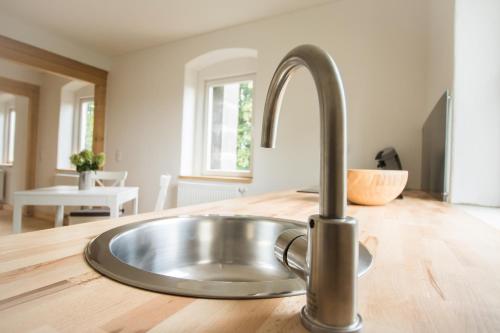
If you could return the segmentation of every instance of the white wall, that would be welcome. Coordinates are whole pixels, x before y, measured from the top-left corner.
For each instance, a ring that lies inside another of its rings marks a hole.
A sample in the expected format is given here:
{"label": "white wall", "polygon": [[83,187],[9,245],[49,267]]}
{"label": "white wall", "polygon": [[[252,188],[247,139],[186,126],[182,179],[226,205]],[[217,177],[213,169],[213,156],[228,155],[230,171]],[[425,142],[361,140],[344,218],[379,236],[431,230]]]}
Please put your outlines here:
{"label": "white wall", "polygon": [[27,155],[27,139],[29,102],[28,98],[20,96],[13,96],[11,100],[6,101],[0,105],[3,110],[8,110],[12,108],[16,111],[16,116],[14,156],[14,163],[10,166],[1,166],[6,171],[5,196],[5,203],[12,205],[13,203],[13,193],[18,190],[22,190],[26,188]]}
{"label": "white wall", "polygon": [[61,36],[55,35],[54,33],[46,31],[38,27],[16,18],[4,12],[0,12],[0,34],[7,37],[38,47],[90,65],[107,70],[111,65],[111,59],[85,46],[79,45]]}
{"label": "white wall", "polygon": [[38,120],[38,151],[36,177],[36,187],[41,187],[52,186],[54,183],[54,176],[56,171],[57,161],[58,132],[59,118],[59,114],[61,103],[61,93],[62,87],[70,81],[69,79],[49,74],[44,74],[43,80],[40,91],[39,115]]}
{"label": "white wall", "polygon": [[[160,174],[167,172],[177,176],[180,169],[182,109],[184,78],[184,64],[202,54],[219,48],[249,48],[257,50],[258,58],[254,112],[254,181],[248,192],[253,193],[312,185],[319,181],[319,116],[316,93],[311,77],[304,71],[295,75],[285,95],[277,144],[275,151],[260,149],[261,118],[267,88],[273,72],[280,59],[293,47],[305,43],[315,44],[327,50],[334,58],[341,71],[347,96],[348,113],[349,167],[374,168],[376,151],[393,144],[399,152],[404,166],[410,173],[409,187],[416,188],[420,185],[420,159],[421,127],[425,118],[426,94],[427,32],[427,2],[408,0],[342,0],[311,9],[214,32],[115,58],[110,73],[107,116],[106,149],[108,156],[108,170],[129,170],[128,184],[141,186],[141,211],[153,209]],[[169,206],[174,204],[175,180],[174,188],[170,193]],[[117,150],[121,152],[121,162],[113,159]]]}
{"label": "white wall", "polygon": [[427,47],[428,53],[427,57],[426,84],[427,90],[426,105],[425,109],[427,113],[431,112],[436,103],[447,89],[453,94],[454,62],[454,12],[455,0],[428,0],[428,23],[427,27],[428,39],[428,43]]}
{"label": "white wall", "polygon": [[451,200],[456,203],[466,203],[490,206],[500,206],[500,50],[500,0],[480,0],[474,1],[456,0],[455,25],[455,51],[454,120]]}

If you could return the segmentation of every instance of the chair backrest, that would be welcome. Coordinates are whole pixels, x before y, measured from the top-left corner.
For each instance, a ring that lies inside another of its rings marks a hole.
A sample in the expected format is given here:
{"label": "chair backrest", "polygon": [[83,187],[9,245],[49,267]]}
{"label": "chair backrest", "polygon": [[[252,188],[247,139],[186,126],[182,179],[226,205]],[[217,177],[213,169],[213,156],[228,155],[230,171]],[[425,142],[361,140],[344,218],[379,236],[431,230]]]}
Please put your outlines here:
{"label": "chair backrest", "polygon": [[160,188],[155,206],[154,212],[155,211],[160,211],[164,209],[165,202],[167,197],[168,188],[170,183],[171,177],[171,175],[161,175],[160,180]]}
{"label": "chair backrest", "polygon": [[127,177],[128,173],[127,171],[96,171],[94,178],[97,186],[117,186],[121,187],[125,186],[125,181]]}

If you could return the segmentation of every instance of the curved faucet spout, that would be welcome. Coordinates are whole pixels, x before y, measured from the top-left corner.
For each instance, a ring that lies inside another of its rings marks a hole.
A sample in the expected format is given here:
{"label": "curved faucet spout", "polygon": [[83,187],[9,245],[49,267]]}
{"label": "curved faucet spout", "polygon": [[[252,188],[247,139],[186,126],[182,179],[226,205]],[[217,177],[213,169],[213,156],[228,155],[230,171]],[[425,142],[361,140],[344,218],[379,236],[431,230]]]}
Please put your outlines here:
{"label": "curved faucet spout", "polygon": [[343,87],[339,72],[332,58],[324,50],[312,45],[302,45],[291,50],[280,63],[271,81],[266,100],[264,114],[261,146],[269,148],[274,148],[282,97],[288,81],[295,70],[301,67],[306,67],[312,75],[318,93],[320,108],[321,167],[320,172],[320,215],[325,218],[345,219],[346,206],[346,110]]}
{"label": "curved faucet spout", "polygon": [[274,147],[282,96],[287,83],[295,69],[305,67],[311,72],[318,93],[320,108],[321,169],[320,174],[320,215],[309,216],[306,257],[293,254],[304,253],[305,237],[293,238],[291,244],[282,241],[290,239],[290,235],[278,238],[274,252],[282,262],[300,275],[306,277],[307,289],[307,304],[301,310],[301,320],[304,326],[314,332],[324,332],[347,333],[360,332],[362,328],[362,318],[357,312],[358,223],[354,218],[346,216],[346,110],[342,82],[337,68],[331,57],[324,51],[312,45],[303,45],[294,49],[286,55],[279,65],[272,79],[266,100],[263,124],[262,139],[262,147]]}

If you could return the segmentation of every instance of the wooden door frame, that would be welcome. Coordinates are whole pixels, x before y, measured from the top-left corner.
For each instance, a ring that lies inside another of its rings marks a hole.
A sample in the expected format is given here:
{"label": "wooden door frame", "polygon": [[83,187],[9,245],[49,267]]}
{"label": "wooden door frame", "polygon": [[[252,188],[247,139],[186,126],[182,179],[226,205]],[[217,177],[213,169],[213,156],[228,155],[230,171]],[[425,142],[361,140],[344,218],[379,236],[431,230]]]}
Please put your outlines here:
{"label": "wooden door frame", "polygon": [[[105,117],[106,105],[107,71],[88,65],[40,48],[0,35],[0,58],[1,58],[48,72],[59,75],[88,82],[94,84],[94,118],[93,141],[93,150],[96,152],[104,152]],[[29,94],[30,102],[29,115],[29,132],[30,138],[28,141],[29,145],[27,187],[29,189],[34,188],[36,184],[36,163],[38,151],[37,142],[38,119],[39,87],[26,83],[1,77],[1,81],[6,85],[5,91],[14,94],[27,96],[22,93]],[[7,91],[10,88],[20,92],[18,93]],[[32,89],[36,88],[36,92]]]}

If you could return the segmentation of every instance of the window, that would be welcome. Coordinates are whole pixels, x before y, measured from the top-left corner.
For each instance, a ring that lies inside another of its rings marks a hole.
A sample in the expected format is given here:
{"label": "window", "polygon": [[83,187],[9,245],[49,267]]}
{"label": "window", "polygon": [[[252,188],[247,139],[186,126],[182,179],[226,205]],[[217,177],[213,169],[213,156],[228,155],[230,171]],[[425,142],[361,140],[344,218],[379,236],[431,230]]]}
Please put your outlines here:
{"label": "window", "polygon": [[93,98],[80,98],[79,108],[80,112],[78,122],[78,146],[77,151],[80,151],[86,149],[92,150],[93,138],[94,116],[94,102]]}
{"label": "window", "polygon": [[204,137],[206,144],[204,153],[203,172],[206,175],[233,176],[251,176],[252,166],[252,122],[253,100],[253,87],[254,83],[253,76],[245,76],[236,78],[213,81],[207,81],[205,91],[205,133]]}
{"label": "window", "polygon": [[252,131],[255,80],[257,69],[257,51],[252,49],[239,49],[232,48],[210,51],[191,60],[185,65],[183,106],[182,111],[182,132],[180,170],[181,175],[224,180],[224,177],[240,178],[241,182],[251,182],[255,161],[253,156]]}
{"label": "window", "polygon": [[58,142],[57,151],[57,168],[65,170],[74,169],[69,159],[71,155],[85,149],[92,149],[93,141],[94,113],[94,85],[75,80],[68,83],[61,88],[61,94],[59,114]]}
{"label": "window", "polygon": [[11,165],[14,163],[15,141],[16,114],[15,109],[9,108],[0,112],[0,163],[3,164]]}
{"label": "window", "polygon": [[13,164],[14,162],[15,139],[16,117],[16,112],[14,109],[10,109],[8,113],[7,135],[8,135],[7,139],[7,143],[6,160],[8,164]]}

